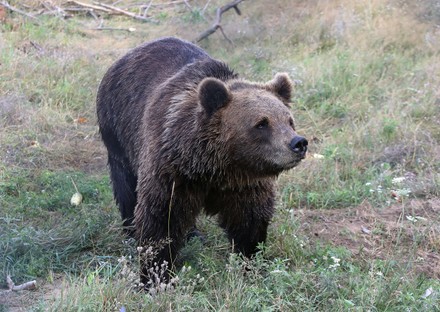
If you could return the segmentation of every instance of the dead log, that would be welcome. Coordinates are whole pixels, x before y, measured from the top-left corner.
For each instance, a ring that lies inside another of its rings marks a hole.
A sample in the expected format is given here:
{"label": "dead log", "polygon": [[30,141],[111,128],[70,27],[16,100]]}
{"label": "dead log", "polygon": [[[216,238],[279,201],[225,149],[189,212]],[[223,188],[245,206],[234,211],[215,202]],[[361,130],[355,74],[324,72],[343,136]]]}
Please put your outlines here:
{"label": "dead log", "polygon": [[238,7],[238,3],[239,4],[245,0],[236,0],[232,2],[221,7],[217,9],[216,14],[216,19],[214,24],[208,29],[199,35],[195,40],[195,42],[199,42],[204,39],[206,38],[215,32],[216,32],[219,28],[226,40],[227,39],[231,44],[232,42],[226,35],[223,31],[221,24],[221,20],[222,14],[229,10],[233,8],[238,15],[242,15]]}

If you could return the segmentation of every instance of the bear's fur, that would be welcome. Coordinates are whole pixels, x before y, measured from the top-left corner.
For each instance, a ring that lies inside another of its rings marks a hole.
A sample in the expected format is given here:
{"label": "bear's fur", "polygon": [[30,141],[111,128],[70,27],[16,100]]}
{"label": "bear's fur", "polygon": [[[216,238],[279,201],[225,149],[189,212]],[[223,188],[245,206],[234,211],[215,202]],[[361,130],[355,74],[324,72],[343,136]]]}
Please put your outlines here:
{"label": "bear's fur", "polygon": [[264,84],[249,82],[241,79],[224,63],[213,59],[197,46],[175,38],[164,38],[137,47],[119,60],[107,71],[100,85],[97,98],[97,114],[102,138],[108,150],[108,159],[115,198],[119,206],[125,226],[132,226],[134,234],[140,244],[170,240],[170,244],[158,251],[155,261],[161,264],[164,260],[171,264],[189,229],[193,228],[197,217],[202,210],[209,215],[217,215],[220,225],[226,232],[236,251],[248,256],[255,252],[258,244],[265,241],[267,228],[274,211],[275,179],[280,172],[294,167],[304,158],[308,142],[296,134],[289,105],[292,89],[291,82],[286,74],[277,74],[273,80]]}

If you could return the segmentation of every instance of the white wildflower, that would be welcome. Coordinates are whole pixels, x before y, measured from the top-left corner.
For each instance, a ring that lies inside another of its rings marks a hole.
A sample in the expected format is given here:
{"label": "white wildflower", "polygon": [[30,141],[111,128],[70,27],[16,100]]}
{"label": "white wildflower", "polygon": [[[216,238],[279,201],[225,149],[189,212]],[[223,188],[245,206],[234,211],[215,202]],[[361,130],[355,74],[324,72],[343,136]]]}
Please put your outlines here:
{"label": "white wildflower", "polygon": [[402,182],[406,180],[406,178],[404,177],[396,177],[392,179],[392,184],[394,185],[398,185],[402,183]]}
{"label": "white wildflower", "polygon": [[414,216],[407,215],[406,218],[408,221],[415,223],[417,222],[417,218],[413,217]]}
{"label": "white wildflower", "polygon": [[329,269],[334,270],[340,266],[340,261],[342,260],[333,256],[331,256],[332,261],[333,259],[334,264],[330,265],[329,268]]}

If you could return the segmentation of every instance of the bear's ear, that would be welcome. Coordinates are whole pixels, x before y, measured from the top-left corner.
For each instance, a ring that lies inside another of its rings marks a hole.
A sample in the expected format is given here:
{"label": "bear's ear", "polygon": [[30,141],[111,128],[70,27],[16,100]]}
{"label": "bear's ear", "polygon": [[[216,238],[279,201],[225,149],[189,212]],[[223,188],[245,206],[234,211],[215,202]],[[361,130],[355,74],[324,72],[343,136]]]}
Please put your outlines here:
{"label": "bear's ear", "polygon": [[277,73],[274,78],[274,79],[269,82],[268,81],[267,88],[268,90],[274,93],[281,98],[286,105],[289,103],[292,95],[293,85],[293,83],[289,77],[287,73]]}
{"label": "bear's ear", "polygon": [[227,105],[231,99],[231,95],[226,85],[222,81],[215,78],[205,78],[199,85],[198,91],[198,95],[200,103],[206,112],[209,117],[213,114],[219,109]]}

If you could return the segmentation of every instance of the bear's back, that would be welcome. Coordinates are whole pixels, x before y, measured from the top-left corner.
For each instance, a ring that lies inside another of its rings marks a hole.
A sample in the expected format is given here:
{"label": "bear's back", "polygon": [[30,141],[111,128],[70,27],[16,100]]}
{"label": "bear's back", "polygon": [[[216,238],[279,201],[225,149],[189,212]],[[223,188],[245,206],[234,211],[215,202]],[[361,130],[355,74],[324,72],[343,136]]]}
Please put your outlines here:
{"label": "bear's back", "polygon": [[163,38],[142,45],[132,50],[112,65],[105,75],[99,87],[97,98],[97,114],[101,132],[105,141],[106,135],[110,140],[118,142],[125,154],[134,164],[138,161],[135,148],[136,143],[139,139],[139,130],[145,109],[151,102],[158,91],[158,86],[177,73],[187,65],[201,60],[210,58],[202,49],[188,42],[175,38]]}

